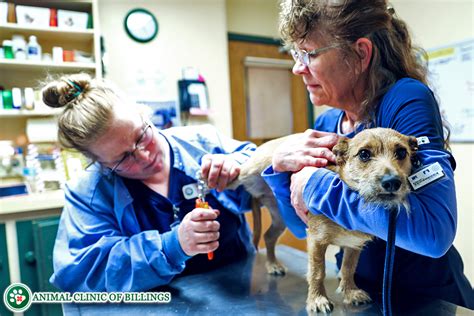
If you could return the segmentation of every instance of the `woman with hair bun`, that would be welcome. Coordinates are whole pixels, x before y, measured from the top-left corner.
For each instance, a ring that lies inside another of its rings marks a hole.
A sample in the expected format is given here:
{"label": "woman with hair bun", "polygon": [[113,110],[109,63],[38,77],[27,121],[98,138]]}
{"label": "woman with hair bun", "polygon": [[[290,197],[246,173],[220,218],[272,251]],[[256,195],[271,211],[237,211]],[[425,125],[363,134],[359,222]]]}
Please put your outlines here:
{"label": "woman with hair bun", "polygon": [[[211,126],[179,127],[158,131],[130,100],[121,94],[109,83],[81,74],[64,76],[47,84],[43,89],[43,100],[48,106],[65,108],[58,118],[59,140],[62,147],[76,149],[92,160],[92,165],[86,169],[80,178],[65,187],[65,206],[61,217],[53,255],[54,273],[49,282],[65,291],[143,291],[167,284],[177,275],[208,270],[240,259],[254,252],[247,223],[242,211],[247,208],[249,197],[245,190],[222,191],[239,173],[239,167],[255,149],[255,145],[230,139],[220,134]],[[210,209],[195,207],[197,181],[200,173],[212,189],[206,197]],[[215,252],[214,260],[208,261],[208,252]]]}

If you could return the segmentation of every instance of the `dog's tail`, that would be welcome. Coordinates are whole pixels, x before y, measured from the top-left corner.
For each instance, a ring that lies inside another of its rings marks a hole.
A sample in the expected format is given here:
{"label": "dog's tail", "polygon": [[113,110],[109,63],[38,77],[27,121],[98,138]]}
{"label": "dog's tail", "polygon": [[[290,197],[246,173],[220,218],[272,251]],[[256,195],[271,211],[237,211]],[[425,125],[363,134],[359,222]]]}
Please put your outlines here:
{"label": "dog's tail", "polygon": [[259,202],[256,198],[252,198],[252,207],[253,227],[253,243],[256,250],[258,251],[258,246],[260,239],[262,228],[261,210],[261,206]]}

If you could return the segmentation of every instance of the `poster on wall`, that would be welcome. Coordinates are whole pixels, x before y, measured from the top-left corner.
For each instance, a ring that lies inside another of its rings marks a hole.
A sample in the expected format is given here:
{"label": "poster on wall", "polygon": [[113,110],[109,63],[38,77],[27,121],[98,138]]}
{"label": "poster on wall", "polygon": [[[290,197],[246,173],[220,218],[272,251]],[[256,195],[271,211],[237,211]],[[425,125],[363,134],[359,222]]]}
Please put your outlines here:
{"label": "poster on wall", "polygon": [[470,39],[462,42],[433,49],[427,51],[429,60],[429,81],[431,87],[439,99],[441,111],[449,123],[451,131],[451,135],[450,140],[454,142],[474,142],[474,39]]}
{"label": "poster on wall", "polygon": [[137,100],[137,103],[147,106],[151,111],[151,115],[150,119],[153,124],[159,129],[164,129],[172,127],[181,125],[179,113],[178,106],[177,102],[173,100],[166,101],[150,100]]}

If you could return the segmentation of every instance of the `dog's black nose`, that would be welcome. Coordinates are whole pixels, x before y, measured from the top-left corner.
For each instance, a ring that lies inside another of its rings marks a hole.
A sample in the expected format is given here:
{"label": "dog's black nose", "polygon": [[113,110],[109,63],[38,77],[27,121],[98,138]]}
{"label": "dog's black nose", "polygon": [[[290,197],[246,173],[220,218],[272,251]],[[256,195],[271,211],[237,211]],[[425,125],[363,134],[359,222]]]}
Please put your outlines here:
{"label": "dog's black nose", "polygon": [[397,191],[400,187],[402,183],[399,177],[397,176],[389,175],[385,175],[382,177],[381,184],[382,186],[387,192],[392,193]]}

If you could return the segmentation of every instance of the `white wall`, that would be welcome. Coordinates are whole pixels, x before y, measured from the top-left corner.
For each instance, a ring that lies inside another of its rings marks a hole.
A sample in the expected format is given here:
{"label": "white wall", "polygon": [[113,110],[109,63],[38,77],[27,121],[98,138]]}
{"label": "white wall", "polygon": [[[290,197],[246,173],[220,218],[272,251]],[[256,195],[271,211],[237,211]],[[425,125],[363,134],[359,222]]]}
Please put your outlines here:
{"label": "white wall", "polygon": [[241,34],[279,38],[278,29],[278,20],[279,8],[278,1],[272,0],[226,0],[227,12],[227,28],[228,32]]}
{"label": "white wall", "polygon": [[[128,93],[137,94],[137,77],[144,75],[154,82],[156,96],[163,99],[177,99],[177,80],[181,78],[181,68],[188,66],[196,67],[204,77],[209,90],[210,105],[212,112],[209,118],[209,122],[217,126],[219,130],[231,136],[232,129],[227,44],[225,0],[147,0],[138,1],[122,0],[99,0],[99,9],[101,31],[104,36],[107,54],[106,77],[114,82]],[[129,10],[142,7],[150,11],[158,18],[159,28],[158,36],[152,41],[144,44],[136,42],[129,38],[124,29],[123,21]],[[195,120],[190,123],[195,123],[203,120]]]}

